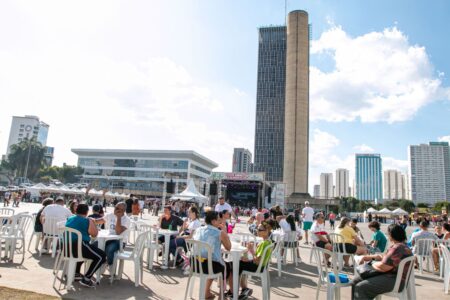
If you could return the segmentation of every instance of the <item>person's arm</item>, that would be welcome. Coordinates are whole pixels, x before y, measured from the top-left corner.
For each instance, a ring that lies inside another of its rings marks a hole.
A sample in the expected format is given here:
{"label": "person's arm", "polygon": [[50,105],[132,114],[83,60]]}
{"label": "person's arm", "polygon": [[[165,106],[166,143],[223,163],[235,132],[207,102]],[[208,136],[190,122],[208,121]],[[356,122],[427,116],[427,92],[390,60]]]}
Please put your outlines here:
{"label": "person's arm", "polygon": [[127,230],[127,227],[123,226],[122,223],[122,217],[120,216],[116,216],[116,224],[115,228],[116,234],[120,235],[122,233],[126,230]]}
{"label": "person's arm", "polygon": [[98,235],[98,230],[94,222],[94,220],[89,218],[89,223],[88,232],[90,236],[95,237]]}
{"label": "person's arm", "polygon": [[222,230],[221,233],[221,242],[226,250],[229,251],[231,248],[231,242],[228,235],[225,231]]}
{"label": "person's arm", "polygon": [[277,215],[276,220],[279,224],[281,220],[286,218],[286,216],[282,215],[278,216]]}

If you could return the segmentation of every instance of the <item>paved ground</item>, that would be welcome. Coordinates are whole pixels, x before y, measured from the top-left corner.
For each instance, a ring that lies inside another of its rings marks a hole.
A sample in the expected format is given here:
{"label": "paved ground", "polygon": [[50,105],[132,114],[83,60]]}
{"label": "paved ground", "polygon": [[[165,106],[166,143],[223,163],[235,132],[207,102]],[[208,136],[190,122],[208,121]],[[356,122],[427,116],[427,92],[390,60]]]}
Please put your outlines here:
{"label": "paved ground", "polygon": [[[131,263],[126,263],[123,279],[111,285],[105,281],[95,289],[88,289],[75,284],[75,291],[58,290],[58,282],[55,290],[52,286],[53,278],[52,270],[54,261],[49,255],[38,256],[33,250],[26,253],[24,265],[0,263],[0,285],[15,288],[23,289],[61,297],[65,299],[169,299],[177,300],[183,299],[187,282],[187,278],[180,269],[174,269],[162,270],[157,267],[152,271],[144,269],[143,285],[137,288],[134,287],[134,271]],[[315,297],[317,277],[317,269],[315,265],[309,263],[310,248],[302,244],[301,255],[303,261],[297,267],[289,262],[283,269],[282,277],[278,277],[276,270],[271,270],[271,299],[306,299]],[[443,294],[443,282],[436,276],[425,272],[423,276],[416,272],[416,285],[417,299],[433,298],[438,299],[450,299],[450,295]],[[258,282],[249,282],[254,291],[252,299],[262,299],[260,286]],[[39,209],[39,205],[22,203],[19,211],[35,212]],[[365,223],[360,225],[366,240],[370,240],[370,233]],[[350,289],[342,289],[342,299],[350,299]],[[144,214],[144,220],[151,224],[157,222],[155,218]],[[326,292],[322,289],[319,299],[325,299]],[[244,225],[238,224],[240,231],[246,230]],[[198,297],[198,287],[196,287],[194,296]],[[408,232],[412,232],[413,228],[408,228]],[[213,285],[214,291],[219,289]],[[385,225],[382,231],[386,231]],[[4,299],[0,294],[0,299]]]}

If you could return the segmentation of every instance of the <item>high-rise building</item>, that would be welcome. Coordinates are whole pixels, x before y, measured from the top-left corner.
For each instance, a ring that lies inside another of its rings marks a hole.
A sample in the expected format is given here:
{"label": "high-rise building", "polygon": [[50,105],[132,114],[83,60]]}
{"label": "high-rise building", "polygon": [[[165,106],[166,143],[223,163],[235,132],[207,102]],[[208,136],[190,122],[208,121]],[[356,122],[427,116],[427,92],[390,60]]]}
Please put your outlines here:
{"label": "high-rise building", "polygon": [[336,188],[334,196],[337,197],[349,197],[351,196],[350,192],[349,179],[349,170],[345,169],[337,169],[336,172],[336,185],[335,183]]}
{"label": "high-rise building", "polygon": [[408,154],[410,178],[411,198],[416,204],[421,202],[431,204],[441,201],[450,201],[450,163],[449,144],[446,142],[430,142],[429,144],[409,145]]}
{"label": "high-rise building", "polygon": [[382,160],[380,154],[355,154],[355,170],[356,192],[356,198],[360,200],[376,200],[379,202],[383,199],[382,186]]}
{"label": "high-rise building", "polygon": [[314,185],[313,190],[313,195],[315,198],[319,198],[320,196],[320,185]]}
{"label": "high-rise building", "polygon": [[308,163],[309,141],[309,43],[310,39],[308,19],[308,15],[307,11],[297,10],[289,13],[287,21],[287,44],[286,67],[286,85],[284,139],[284,157],[283,180],[286,184],[286,195],[299,194],[308,194]]}
{"label": "high-rise building", "polygon": [[331,173],[321,173],[320,176],[320,198],[327,199],[331,199],[334,197],[333,190],[334,185],[333,184],[333,174]]}
{"label": "high-rise building", "polygon": [[26,139],[35,139],[43,145],[41,146],[46,146],[49,127],[49,125],[39,120],[40,119],[36,116],[27,115],[23,117],[19,116],[13,116],[11,126],[9,138],[7,147],[6,156],[8,156],[10,152],[10,147],[15,144],[17,144]]}
{"label": "high-rise building", "polygon": [[258,62],[256,114],[255,135],[254,172],[266,172],[266,180],[282,182],[283,178],[284,136],[285,101],[286,67],[286,26],[276,26],[274,27],[265,27],[259,28],[259,39]]}
{"label": "high-rise building", "polygon": [[247,149],[241,148],[234,148],[233,158],[232,171],[233,172],[246,172],[244,173],[252,172],[251,168],[252,160],[252,156],[251,152]]}
{"label": "high-rise building", "polygon": [[383,185],[384,199],[387,200],[401,199],[405,199],[405,179],[404,175],[400,172],[396,170],[385,170],[383,173],[383,179],[384,183]]}

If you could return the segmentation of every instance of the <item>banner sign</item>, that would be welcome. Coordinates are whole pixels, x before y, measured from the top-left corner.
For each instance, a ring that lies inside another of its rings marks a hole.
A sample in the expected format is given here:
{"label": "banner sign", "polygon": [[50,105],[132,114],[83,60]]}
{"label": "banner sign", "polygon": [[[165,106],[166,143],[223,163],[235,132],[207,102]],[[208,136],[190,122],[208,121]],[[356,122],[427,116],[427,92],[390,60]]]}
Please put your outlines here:
{"label": "banner sign", "polygon": [[264,181],[264,173],[246,173],[234,172],[236,173],[231,172],[227,173],[223,172],[213,172],[211,175],[211,180],[238,180],[259,181]]}

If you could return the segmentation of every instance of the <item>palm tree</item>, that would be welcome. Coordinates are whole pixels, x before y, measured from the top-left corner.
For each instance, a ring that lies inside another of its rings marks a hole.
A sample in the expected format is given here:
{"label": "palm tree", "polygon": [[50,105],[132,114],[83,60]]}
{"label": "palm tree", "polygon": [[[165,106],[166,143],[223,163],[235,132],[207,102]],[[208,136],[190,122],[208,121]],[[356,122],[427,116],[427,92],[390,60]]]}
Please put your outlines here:
{"label": "palm tree", "polygon": [[43,160],[45,152],[45,147],[39,142],[37,142],[35,138],[30,139],[25,139],[19,143],[11,146],[11,151],[8,157],[8,163],[15,172],[17,176],[21,177],[34,178],[37,173],[43,164]]}

